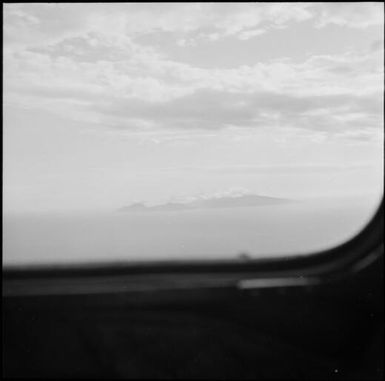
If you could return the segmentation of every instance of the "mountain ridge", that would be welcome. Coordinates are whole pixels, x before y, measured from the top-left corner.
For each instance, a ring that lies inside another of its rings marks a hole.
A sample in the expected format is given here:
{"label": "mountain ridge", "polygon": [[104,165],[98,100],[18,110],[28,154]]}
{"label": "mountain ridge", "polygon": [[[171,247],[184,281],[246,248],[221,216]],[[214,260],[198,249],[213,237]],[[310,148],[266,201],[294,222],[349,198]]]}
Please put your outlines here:
{"label": "mountain ridge", "polygon": [[239,196],[216,197],[210,198],[201,198],[188,202],[170,202],[158,205],[148,206],[143,203],[134,203],[130,205],[121,207],[117,210],[120,212],[142,212],[165,211],[181,211],[186,210],[209,209],[225,208],[248,207],[270,205],[282,204],[290,202],[291,200],[280,198],[251,194]]}

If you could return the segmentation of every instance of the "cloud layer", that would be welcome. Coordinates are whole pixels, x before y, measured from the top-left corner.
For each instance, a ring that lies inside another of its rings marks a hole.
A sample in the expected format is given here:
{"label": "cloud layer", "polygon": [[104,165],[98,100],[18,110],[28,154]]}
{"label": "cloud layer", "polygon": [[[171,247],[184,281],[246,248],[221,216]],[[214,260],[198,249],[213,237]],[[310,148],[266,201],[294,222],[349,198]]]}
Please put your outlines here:
{"label": "cloud layer", "polygon": [[154,45],[139,43],[140,38],[165,33],[182,49],[197,45],[203,41],[210,41],[214,44],[226,39],[250,40],[266,36],[272,31],[283,29],[302,23],[310,23],[315,28],[327,28],[331,26],[363,30],[383,25],[383,5],[378,3],[313,4],[309,3],[275,4],[204,4],[200,3],[180,4],[115,4],[7,4],[4,10],[4,100],[9,104],[53,112],[67,118],[115,129],[131,131],[200,129],[212,131],[229,128],[290,127],[336,132],[375,128],[382,124],[383,106],[383,37],[371,42],[366,50],[349,49],[338,54],[311,56],[300,62],[286,57],[232,68],[206,68],[173,59],[167,52]]}

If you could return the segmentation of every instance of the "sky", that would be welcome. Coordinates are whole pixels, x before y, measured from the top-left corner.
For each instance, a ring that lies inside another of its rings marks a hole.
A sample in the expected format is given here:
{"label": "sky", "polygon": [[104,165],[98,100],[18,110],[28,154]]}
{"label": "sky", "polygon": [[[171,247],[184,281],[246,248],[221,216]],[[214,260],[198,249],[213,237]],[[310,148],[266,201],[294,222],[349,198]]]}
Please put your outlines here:
{"label": "sky", "polygon": [[113,210],[137,201],[150,204],[201,197],[218,197],[252,193],[277,197],[300,198],[379,195],[383,188],[384,3],[299,3],[79,3],[5,4],[3,30],[3,206],[6,213],[97,210]]}

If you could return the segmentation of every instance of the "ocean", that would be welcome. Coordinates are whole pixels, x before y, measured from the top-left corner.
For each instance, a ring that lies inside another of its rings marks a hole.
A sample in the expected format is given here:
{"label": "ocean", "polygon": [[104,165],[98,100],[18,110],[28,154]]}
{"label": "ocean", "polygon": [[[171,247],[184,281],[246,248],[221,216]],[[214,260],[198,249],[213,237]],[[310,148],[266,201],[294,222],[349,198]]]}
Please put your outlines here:
{"label": "ocean", "polygon": [[46,265],[109,262],[130,262],[134,261],[235,259],[243,252],[251,258],[282,257],[309,253],[330,248],[351,238],[367,224],[378,206],[378,202],[372,198],[358,198],[356,199],[336,199],[310,200],[285,204],[252,207],[163,212],[159,211],[143,213],[121,213],[114,211],[107,213],[53,213],[29,215],[3,215],[3,266],[26,265]]}

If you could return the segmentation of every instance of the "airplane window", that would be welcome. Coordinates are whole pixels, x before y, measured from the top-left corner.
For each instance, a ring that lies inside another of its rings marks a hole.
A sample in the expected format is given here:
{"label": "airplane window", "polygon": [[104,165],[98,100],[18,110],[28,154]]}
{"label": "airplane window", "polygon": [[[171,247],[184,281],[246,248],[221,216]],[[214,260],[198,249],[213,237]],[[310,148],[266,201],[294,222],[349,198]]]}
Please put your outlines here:
{"label": "airplane window", "polygon": [[309,254],[334,247],[350,239],[362,230],[375,213],[383,196],[384,7],[382,3],[137,3],[39,3],[4,4],[3,89],[3,266],[114,262],[206,260],[248,260]]}

